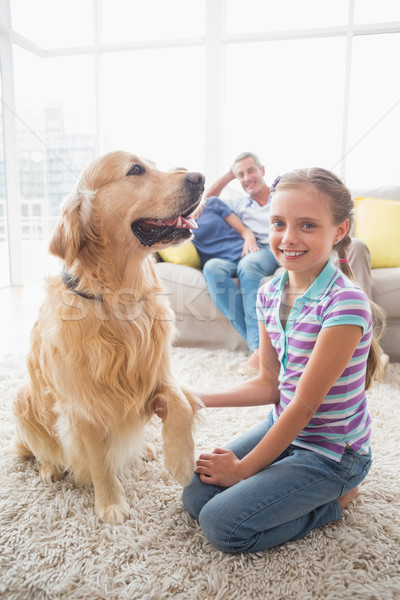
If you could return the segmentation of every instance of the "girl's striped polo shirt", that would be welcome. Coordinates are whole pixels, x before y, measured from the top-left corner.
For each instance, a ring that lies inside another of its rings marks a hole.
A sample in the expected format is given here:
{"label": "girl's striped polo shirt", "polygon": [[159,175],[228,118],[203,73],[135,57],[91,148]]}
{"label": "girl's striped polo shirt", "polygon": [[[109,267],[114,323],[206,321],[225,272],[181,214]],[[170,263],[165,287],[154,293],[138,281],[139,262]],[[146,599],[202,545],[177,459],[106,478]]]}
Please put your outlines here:
{"label": "girl's striped polo shirt", "polygon": [[279,309],[288,279],[288,272],[284,271],[259,289],[257,305],[258,318],[265,323],[266,330],[277,353],[281,364],[279,377],[280,401],[273,409],[275,421],[294,396],[298,381],[310,357],[320,330],[327,327],[346,324],[361,325],[363,335],[347,367],[322,402],[318,410],[292,444],[318,452],[335,460],[340,461],[347,443],[356,451],[362,453],[368,452],[371,429],[365,394],[365,381],[366,365],[372,337],[372,321],[369,300],[365,293],[360,289],[336,267],[329,261],[305,294],[294,302],[284,330],[279,317]]}

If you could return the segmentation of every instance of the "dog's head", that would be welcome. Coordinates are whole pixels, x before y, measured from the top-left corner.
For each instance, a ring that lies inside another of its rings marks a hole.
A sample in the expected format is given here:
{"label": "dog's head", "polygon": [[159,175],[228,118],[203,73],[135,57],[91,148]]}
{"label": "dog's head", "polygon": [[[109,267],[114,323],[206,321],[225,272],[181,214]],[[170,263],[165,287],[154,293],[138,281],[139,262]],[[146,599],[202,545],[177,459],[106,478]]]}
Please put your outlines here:
{"label": "dog's head", "polygon": [[69,267],[77,257],[81,257],[86,253],[92,256],[96,249],[103,254],[106,247],[113,246],[121,249],[152,252],[173,245],[177,245],[192,237],[192,228],[196,227],[195,221],[190,216],[199,205],[204,188],[204,176],[199,173],[188,172],[183,169],[179,169],[172,172],[163,172],[157,169],[153,163],[126,152],[119,151],[107,154],[95,160],[82,172],[75,190],[65,204],[50,245],[50,252],[62,258]]}

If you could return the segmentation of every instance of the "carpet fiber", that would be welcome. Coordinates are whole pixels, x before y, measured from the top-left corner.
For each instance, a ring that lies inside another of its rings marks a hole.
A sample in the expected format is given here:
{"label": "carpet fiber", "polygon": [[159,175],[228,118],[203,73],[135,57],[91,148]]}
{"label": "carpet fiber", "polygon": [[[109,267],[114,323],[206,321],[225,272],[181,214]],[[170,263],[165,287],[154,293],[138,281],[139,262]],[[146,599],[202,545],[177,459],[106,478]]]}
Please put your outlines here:
{"label": "carpet fiber", "polygon": [[[389,365],[384,383],[368,392],[369,404],[373,420],[373,466],[356,499],[345,512],[343,520],[311,532],[306,538],[269,551],[248,555],[230,556],[216,551],[207,542],[197,524],[183,509],[180,498],[180,486],[170,478],[164,467],[160,450],[155,461],[130,465],[121,476],[131,510],[129,518],[122,527],[102,524],[93,513],[93,489],[78,489],[69,477],[51,485],[39,481],[36,462],[19,459],[7,453],[13,430],[10,407],[13,395],[26,377],[24,357],[13,356],[5,358],[0,366],[0,442],[1,446],[0,495],[0,598],[23,600],[62,599],[153,600],[256,600],[265,599],[392,600],[400,598],[400,496],[399,492],[400,452],[400,364]],[[176,348],[173,352],[173,367],[178,379],[196,389],[216,389],[244,380],[236,371],[244,359],[244,354]],[[196,430],[197,453],[225,443],[263,418],[269,407],[244,409],[211,409],[203,411],[204,421]],[[149,428],[159,450],[161,446],[161,424],[155,416]]]}

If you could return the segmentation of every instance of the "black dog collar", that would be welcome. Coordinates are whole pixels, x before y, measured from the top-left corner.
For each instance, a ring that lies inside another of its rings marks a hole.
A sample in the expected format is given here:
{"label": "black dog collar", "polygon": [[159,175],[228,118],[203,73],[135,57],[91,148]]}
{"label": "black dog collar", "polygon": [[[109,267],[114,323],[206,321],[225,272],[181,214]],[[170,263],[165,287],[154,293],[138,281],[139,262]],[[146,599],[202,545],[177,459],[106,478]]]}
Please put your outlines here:
{"label": "black dog collar", "polygon": [[80,281],[77,277],[76,279],[71,273],[70,274],[64,264],[61,274],[61,277],[63,282],[68,289],[72,291],[76,294],[86,299],[94,300],[103,301],[102,296],[96,296],[88,292],[80,291],[76,289],[78,286]]}

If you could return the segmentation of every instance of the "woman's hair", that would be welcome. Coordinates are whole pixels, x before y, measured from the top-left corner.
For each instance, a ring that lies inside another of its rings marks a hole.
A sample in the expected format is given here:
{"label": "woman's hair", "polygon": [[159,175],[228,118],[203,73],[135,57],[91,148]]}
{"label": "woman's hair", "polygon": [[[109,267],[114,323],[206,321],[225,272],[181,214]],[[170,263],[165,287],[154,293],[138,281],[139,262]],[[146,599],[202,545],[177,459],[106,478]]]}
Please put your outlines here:
{"label": "woman's hair", "polygon": [[[323,195],[329,202],[333,222],[336,226],[349,219],[349,228],[343,239],[333,246],[333,250],[337,252],[339,260],[339,265],[343,273],[357,284],[356,278],[347,260],[347,250],[351,242],[350,234],[354,225],[354,203],[350,191],[338,176],[327,170],[320,168],[309,168],[291,171],[283,175],[275,185],[274,191],[292,187],[296,188],[301,186],[312,191],[316,191]],[[384,369],[381,360],[381,352],[379,341],[383,334],[386,322],[386,315],[382,308],[370,300],[373,322],[373,335],[367,362],[366,381],[366,390],[370,387],[374,378],[379,380],[383,377]]]}

